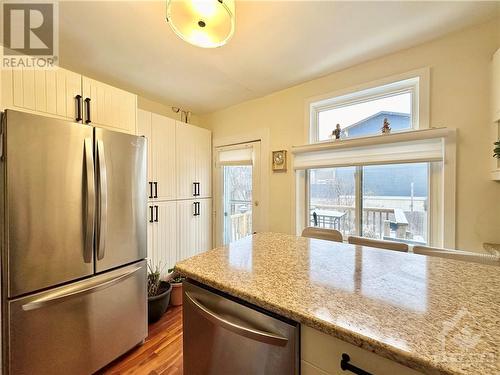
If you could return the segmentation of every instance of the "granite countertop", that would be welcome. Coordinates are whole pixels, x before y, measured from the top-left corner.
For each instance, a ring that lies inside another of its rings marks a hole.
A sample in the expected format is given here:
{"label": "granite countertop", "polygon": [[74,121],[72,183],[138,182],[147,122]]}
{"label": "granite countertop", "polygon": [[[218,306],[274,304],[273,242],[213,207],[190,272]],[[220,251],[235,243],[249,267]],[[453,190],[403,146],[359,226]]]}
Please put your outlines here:
{"label": "granite countertop", "polygon": [[214,249],[178,263],[175,268],[185,276],[326,333],[417,370],[429,374],[500,374],[500,267],[483,265],[426,256],[345,244],[275,233],[260,233],[227,246]]}

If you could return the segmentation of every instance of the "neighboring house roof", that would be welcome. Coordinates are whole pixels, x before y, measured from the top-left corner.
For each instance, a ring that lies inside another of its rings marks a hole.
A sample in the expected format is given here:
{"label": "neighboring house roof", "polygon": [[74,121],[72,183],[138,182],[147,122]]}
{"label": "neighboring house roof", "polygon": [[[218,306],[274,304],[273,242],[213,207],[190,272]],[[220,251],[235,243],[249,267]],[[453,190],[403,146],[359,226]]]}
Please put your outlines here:
{"label": "neighboring house roof", "polygon": [[390,124],[392,130],[396,131],[399,130],[411,128],[410,120],[411,122],[410,115],[406,113],[393,112],[387,111],[381,111],[342,129],[347,131],[349,137],[354,136],[360,136],[374,134],[380,132],[384,119],[387,118]]}

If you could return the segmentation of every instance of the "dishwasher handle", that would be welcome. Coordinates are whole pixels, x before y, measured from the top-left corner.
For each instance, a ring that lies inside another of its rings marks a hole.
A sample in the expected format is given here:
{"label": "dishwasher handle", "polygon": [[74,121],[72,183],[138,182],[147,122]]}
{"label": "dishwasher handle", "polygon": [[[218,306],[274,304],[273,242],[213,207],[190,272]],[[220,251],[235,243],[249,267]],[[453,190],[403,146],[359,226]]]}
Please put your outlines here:
{"label": "dishwasher handle", "polygon": [[217,324],[226,329],[239,335],[264,343],[277,346],[284,346],[288,343],[288,339],[285,337],[253,328],[243,326],[225,319],[201,304],[201,303],[188,292],[185,292],[186,299],[197,308],[200,313],[207,319],[213,323]]}

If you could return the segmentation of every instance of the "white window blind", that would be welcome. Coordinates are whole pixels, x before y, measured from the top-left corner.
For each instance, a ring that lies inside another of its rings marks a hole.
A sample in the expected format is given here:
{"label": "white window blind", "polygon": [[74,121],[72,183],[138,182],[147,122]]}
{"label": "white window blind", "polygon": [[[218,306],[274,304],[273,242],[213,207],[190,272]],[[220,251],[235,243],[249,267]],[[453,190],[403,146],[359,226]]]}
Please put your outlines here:
{"label": "white window blind", "polygon": [[226,165],[251,165],[253,158],[253,149],[252,145],[242,145],[244,146],[233,147],[235,146],[219,148],[217,150],[217,166]]}
{"label": "white window blind", "polygon": [[295,170],[317,168],[381,164],[427,162],[444,161],[445,141],[449,129],[441,129],[432,129],[389,135],[368,137],[350,140],[307,145],[291,148],[294,156],[293,166]]}

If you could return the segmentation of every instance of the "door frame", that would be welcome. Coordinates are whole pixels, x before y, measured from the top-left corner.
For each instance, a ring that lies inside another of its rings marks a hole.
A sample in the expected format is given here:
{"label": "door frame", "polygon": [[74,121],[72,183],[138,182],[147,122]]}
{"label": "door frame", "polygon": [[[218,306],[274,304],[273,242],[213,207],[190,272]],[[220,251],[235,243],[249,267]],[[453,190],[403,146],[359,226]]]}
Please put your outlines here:
{"label": "door frame", "polygon": [[269,128],[261,128],[248,133],[241,134],[222,137],[213,139],[212,149],[213,165],[214,172],[213,185],[214,198],[213,207],[213,217],[215,225],[213,225],[213,238],[217,247],[222,245],[220,229],[220,224],[218,220],[220,210],[219,203],[222,197],[219,196],[220,192],[219,186],[221,179],[216,163],[217,159],[217,148],[242,144],[260,141],[260,187],[259,216],[257,222],[258,226],[256,231],[261,232],[268,231],[269,225],[269,189],[270,167],[271,163],[270,159],[269,144]]}
{"label": "door frame", "polygon": [[261,231],[260,227],[261,211],[260,203],[261,199],[261,175],[260,171],[261,167],[261,141],[258,140],[250,142],[233,145],[215,147],[215,169],[214,178],[216,203],[214,203],[215,209],[215,220],[216,243],[218,246],[224,244],[225,228],[225,224],[226,216],[222,214],[225,210],[224,203],[225,203],[224,194],[224,175],[222,172],[222,167],[234,165],[233,164],[221,165],[217,165],[217,153],[222,150],[226,151],[252,148],[252,161],[242,161],[242,163],[235,163],[234,166],[252,166],[252,232]]}

